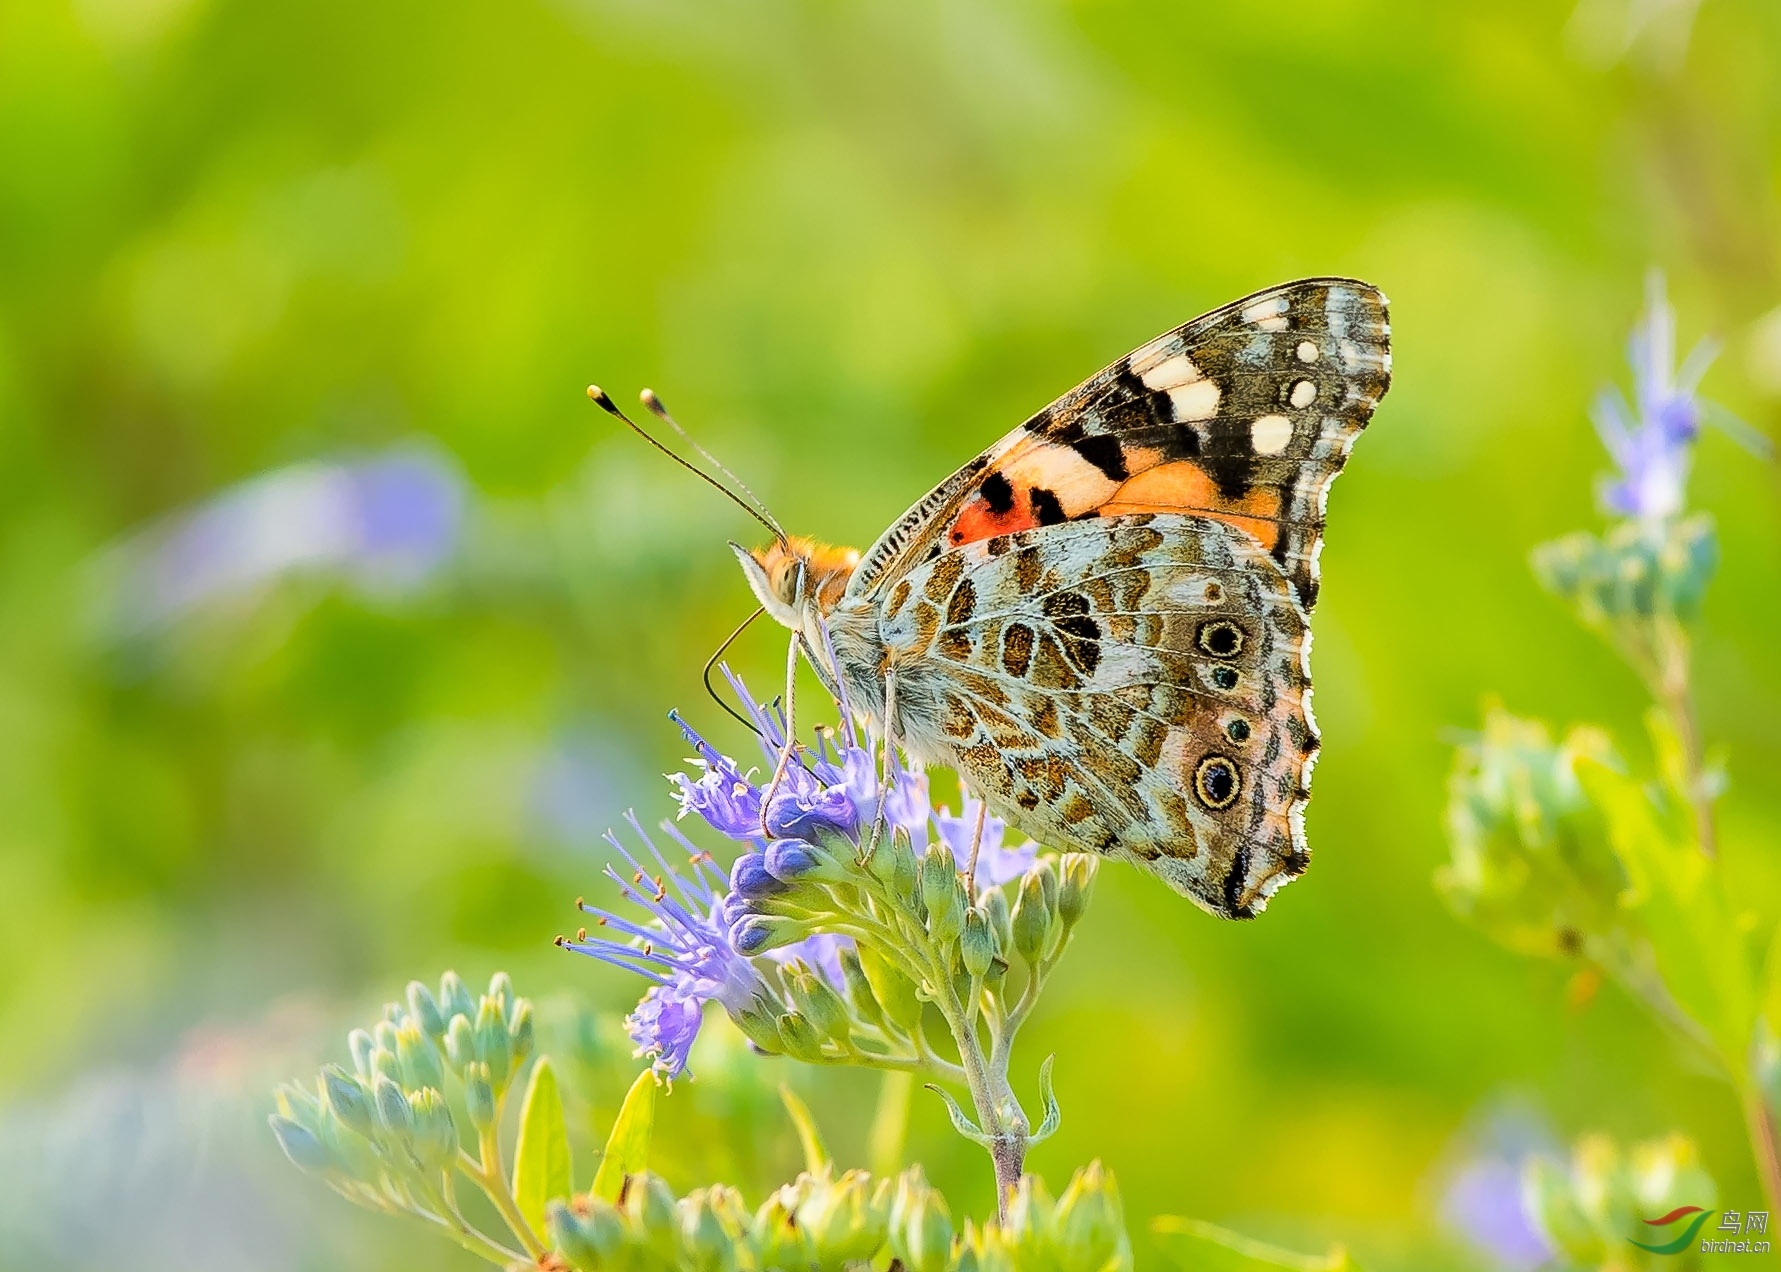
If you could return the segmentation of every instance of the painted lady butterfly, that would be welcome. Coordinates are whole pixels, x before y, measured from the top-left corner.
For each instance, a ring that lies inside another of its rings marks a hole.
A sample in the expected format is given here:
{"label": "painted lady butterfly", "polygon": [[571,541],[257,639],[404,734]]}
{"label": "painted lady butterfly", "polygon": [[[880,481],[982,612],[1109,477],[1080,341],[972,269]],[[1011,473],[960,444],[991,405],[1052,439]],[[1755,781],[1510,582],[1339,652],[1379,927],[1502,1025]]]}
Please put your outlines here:
{"label": "painted lady butterfly", "polygon": [[738,557],[763,608],[797,634],[820,676],[924,763],[952,767],[993,812],[1043,844],[1134,861],[1218,916],[1250,918],[1310,860],[1302,820],[1319,739],[1311,713],[1310,628],[1328,489],[1390,382],[1389,322],[1385,296],[1358,280],[1319,277],[1275,286],[1195,319],[1116,362],[1020,426],[917,502],[864,555],[791,537]]}

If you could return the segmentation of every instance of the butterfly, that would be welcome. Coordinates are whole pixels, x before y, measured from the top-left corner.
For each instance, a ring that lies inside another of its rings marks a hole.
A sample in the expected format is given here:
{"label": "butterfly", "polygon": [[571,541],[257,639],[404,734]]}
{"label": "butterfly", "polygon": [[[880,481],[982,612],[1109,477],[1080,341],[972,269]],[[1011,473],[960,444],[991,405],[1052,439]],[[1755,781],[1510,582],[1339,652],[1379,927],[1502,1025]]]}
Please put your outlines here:
{"label": "butterfly", "polygon": [[1276,285],[1194,319],[1120,359],[1027,420],[916,502],[864,554],[785,535],[763,550],[734,546],[752,590],[769,615],[795,632],[827,685],[919,762],[953,768],[994,814],[1045,845],[1132,861],[1217,916],[1251,918],[1310,861],[1302,819],[1320,741],[1311,711],[1310,634],[1328,489],[1390,383],[1388,302],[1374,286],[1348,278],[1313,278]]}

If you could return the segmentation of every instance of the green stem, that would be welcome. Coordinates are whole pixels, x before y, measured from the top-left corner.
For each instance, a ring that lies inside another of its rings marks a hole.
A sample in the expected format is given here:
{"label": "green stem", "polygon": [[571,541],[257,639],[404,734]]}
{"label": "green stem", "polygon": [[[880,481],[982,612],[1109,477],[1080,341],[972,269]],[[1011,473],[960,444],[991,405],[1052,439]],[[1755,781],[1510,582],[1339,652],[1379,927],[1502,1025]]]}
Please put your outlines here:
{"label": "green stem", "polygon": [[1772,1211],[1781,1207],[1781,1147],[1778,1143],[1775,1120],[1757,1084],[1747,1076],[1738,1084],[1748,1133],[1755,1154],[1767,1204]]}
{"label": "green stem", "polygon": [[518,1208],[505,1176],[496,1127],[492,1125],[479,1135],[480,1163],[460,1152],[458,1169],[482,1189],[523,1246],[527,1255],[535,1260],[548,1252],[548,1248],[533,1230]]}

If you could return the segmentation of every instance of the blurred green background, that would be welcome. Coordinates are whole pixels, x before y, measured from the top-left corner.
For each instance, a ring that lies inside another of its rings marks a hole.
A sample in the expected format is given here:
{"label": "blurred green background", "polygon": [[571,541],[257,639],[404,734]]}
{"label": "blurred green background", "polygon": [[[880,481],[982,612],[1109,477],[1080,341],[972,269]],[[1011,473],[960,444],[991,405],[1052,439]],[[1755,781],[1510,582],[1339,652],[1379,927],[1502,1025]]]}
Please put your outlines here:
{"label": "blurred green background", "polygon": [[[1638,748],[1639,684],[1533,583],[1525,553],[1538,540],[1595,523],[1590,395],[1616,378],[1648,266],[1667,270],[1684,343],[1714,331],[1727,343],[1703,391],[1772,436],[1781,412],[1781,9],[1769,0],[1634,0],[1155,5],[1132,0],[581,0],[294,5],[215,0],[11,0],[0,11],[0,923],[0,1266],[99,1266],[111,1250],[147,1267],[371,1267],[387,1235],[280,1162],[261,1121],[266,1084],[341,1056],[340,1032],[412,977],[511,969],[523,993],[621,1014],[639,986],[549,944],[599,886],[600,832],[628,807],[659,817],[683,749],[663,713],[678,704],[735,753],[747,745],[699,689],[701,662],[751,603],[724,540],[753,536],[742,515],[615,427],[581,397],[591,379],[627,402],[647,383],[796,530],[862,546],[931,484],[1057,394],[1148,337],[1240,294],[1298,274],[1358,274],[1392,297],[1396,382],[1332,497],[1315,660],[1324,750],[1308,820],[1315,867],[1255,925],[1222,925],[1136,872],[1115,868],[1025,1043],[1027,1069],[1055,1049],[1064,1128],[1031,1161],[1058,1184],[1093,1155],[1118,1173],[1144,1265],[1148,1216],[1183,1212],[1308,1245],[1341,1238],[1379,1267],[1490,1266],[1441,1220],[1446,1181],[1493,1136],[1694,1134],[1729,1206],[1759,1197],[1735,1102],[1614,993],[1567,1007],[1566,968],[1517,960],[1455,922],[1432,892],[1450,747],[1493,692],[1519,713],[1606,723]],[[1781,764],[1777,471],[1711,433],[1699,450],[1693,501],[1718,517],[1725,558],[1699,635],[1703,727],[1728,749],[1725,855],[1740,892],[1768,904],[1781,890],[1774,775]],[[789,1127],[712,1115],[696,1081],[665,1102],[663,1133],[707,1136],[669,1175],[682,1189],[724,1173],[756,1197],[797,1161]],[[707,1091],[801,1082],[844,1156],[860,1159],[877,1080],[764,1061],[725,1079]],[[965,1209],[991,1204],[985,1164],[918,1092],[908,1150]],[[784,647],[757,629],[733,659],[765,691]],[[199,522],[167,520],[233,490]],[[610,1071],[630,1063],[604,1025]]]}

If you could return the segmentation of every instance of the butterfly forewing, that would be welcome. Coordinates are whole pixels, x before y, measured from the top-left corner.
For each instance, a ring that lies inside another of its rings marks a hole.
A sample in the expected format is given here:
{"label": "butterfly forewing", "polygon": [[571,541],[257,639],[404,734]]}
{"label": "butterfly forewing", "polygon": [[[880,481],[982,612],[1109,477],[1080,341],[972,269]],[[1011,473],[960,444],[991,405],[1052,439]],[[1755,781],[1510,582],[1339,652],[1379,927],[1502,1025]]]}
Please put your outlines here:
{"label": "butterfly forewing", "polygon": [[903,740],[917,755],[952,767],[1004,817],[1048,845],[1124,857],[1148,868],[1216,914],[1245,918],[1260,909],[1275,886],[1306,865],[1300,816],[1317,739],[1309,711],[1308,634],[1303,614],[1282,571],[1253,538],[1220,521],[1143,512],[999,535],[944,552],[894,584],[879,615],[884,648],[897,671]]}
{"label": "butterfly forewing", "polygon": [[1102,371],[1007,435],[911,508],[866,554],[848,589],[862,597],[940,552],[1000,535],[1091,517],[1147,512],[1185,512],[1220,520],[1245,532],[1269,552],[1308,614],[1317,597],[1317,567],[1328,488],[1390,382],[1389,322],[1385,299],[1374,287],[1356,280],[1331,278],[1286,283],[1229,304],[1151,342]]}

